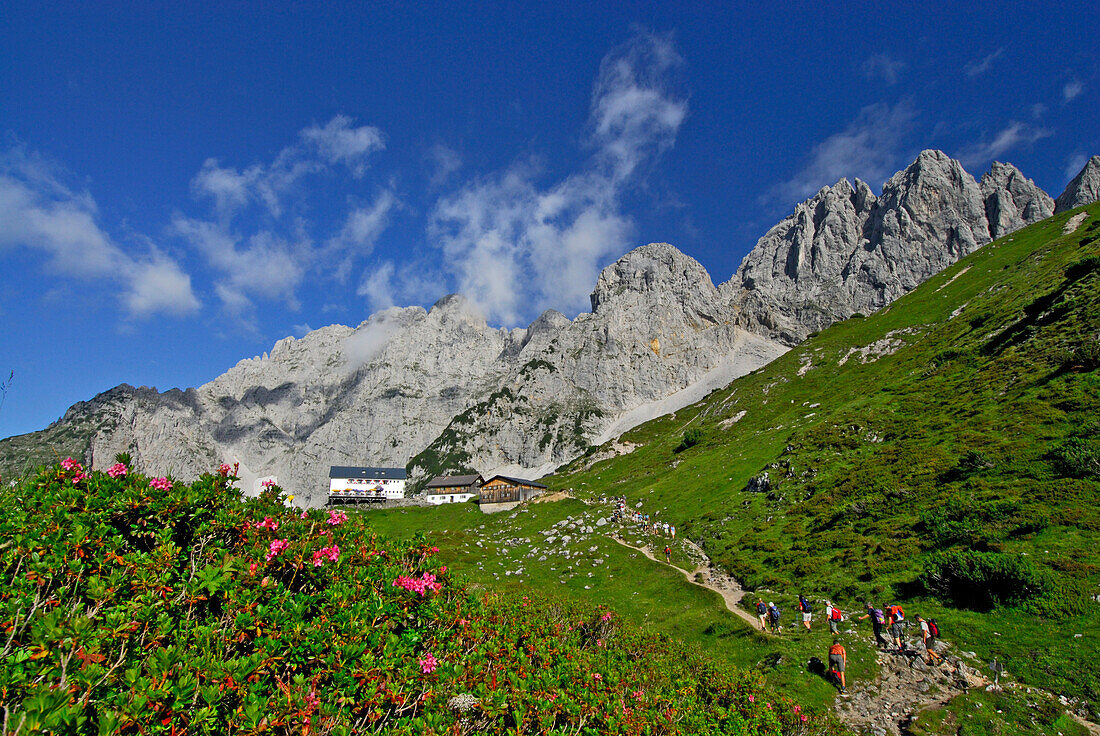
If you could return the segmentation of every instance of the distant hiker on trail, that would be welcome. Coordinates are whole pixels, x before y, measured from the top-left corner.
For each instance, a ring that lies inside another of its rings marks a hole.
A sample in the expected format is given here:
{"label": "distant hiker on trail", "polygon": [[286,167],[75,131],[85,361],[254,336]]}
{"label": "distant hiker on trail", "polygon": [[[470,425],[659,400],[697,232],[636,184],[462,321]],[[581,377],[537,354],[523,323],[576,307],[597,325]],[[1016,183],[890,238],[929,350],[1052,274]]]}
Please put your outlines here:
{"label": "distant hiker on trail", "polygon": [[676,534],[676,530],[675,526],[671,526],[670,528],[671,538],[675,540]]}
{"label": "distant hiker on trail", "polygon": [[938,625],[934,619],[925,619],[918,613],[916,620],[920,626],[925,650],[928,657],[927,663],[930,665],[943,661],[942,657],[934,651],[935,640],[939,637],[939,632]]}
{"label": "distant hiker on trail", "polygon": [[889,648],[889,643],[883,635],[883,627],[885,623],[885,614],[881,608],[874,608],[872,603],[867,603],[867,613],[859,618],[859,620],[864,620],[871,617],[876,644],[885,649]]}
{"label": "distant hiker on trail", "polygon": [[756,605],[756,610],[760,621],[761,631],[766,631],[766,624],[768,616],[768,609],[762,598],[758,598]]}
{"label": "distant hiker on trail", "polygon": [[808,599],[803,594],[799,594],[799,609],[802,614],[802,624],[807,631],[811,630],[812,607]]}
{"label": "distant hiker on trail", "polygon": [[903,642],[904,631],[906,626],[904,612],[900,605],[895,604],[890,606],[887,610],[888,619],[890,624],[890,632],[899,653],[905,654],[905,646]]}
{"label": "distant hiker on trail", "polygon": [[838,638],[834,638],[833,643],[829,650],[828,658],[831,671],[835,673],[840,685],[840,694],[846,695],[846,687],[845,672],[847,655],[845,649]]}
{"label": "distant hiker on trail", "polygon": [[670,546],[666,544],[664,551],[666,558],[666,563],[671,564],[671,550]]}
{"label": "distant hiker on trail", "polygon": [[840,622],[842,619],[842,612],[839,608],[830,603],[832,602],[826,601],[825,613],[827,618],[830,632],[835,635],[839,633],[838,627]]}
{"label": "distant hiker on trail", "polygon": [[769,602],[767,610],[769,626],[770,626],[772,633],[777,635],[781,633],[782,628],[780,624],[781,612],[775,604],[774,602]]}

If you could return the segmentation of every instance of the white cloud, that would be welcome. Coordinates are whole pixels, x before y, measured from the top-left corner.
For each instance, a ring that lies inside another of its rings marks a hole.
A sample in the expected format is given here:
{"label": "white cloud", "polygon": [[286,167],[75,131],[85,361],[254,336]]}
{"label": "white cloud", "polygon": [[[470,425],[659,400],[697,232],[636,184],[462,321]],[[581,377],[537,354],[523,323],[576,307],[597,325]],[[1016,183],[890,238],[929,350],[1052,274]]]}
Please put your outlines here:
{"label": "white cloud", "polygon": [[1066,165],[1064,171],[1067,181],[1074,179],[1081,171],[1089,161],[1089,156],[1083,153],[1079,152],[1071,156]]}
{"label": "white cloud", "polygon": [[599,150],[614,180],[622,180],[630,176],[638,165],[671,147],[688,111],[687,101],[672,90],[672,78],[683,63],[669,39],[649,34],[641,34],[609,53],[602,61],[592,96],[589,119],[591,141]]}
{"label": "white cloud", "polygon": [[390,213],[397,203],[397,199],[392,190],[387,189],[382,191],[369,206],[355,208],[350,211],[339,234],[329,242],[334,245],[352,248],[364,255],[370,252],[381,234],[388,225]]}
{"label": "white cloud", "polygon": [[365,273],[356,294],[367,298],[372,312],[394,306],[395,302],[393,281],[394,275],[394,266],[392,262],[386,261],[376,268]]}
{"label": "white cloud", "polygon": [[398,311],[385,310],[372,315],[366,324],[361,326],[343,342],[342,351],[348,369],[353,371],[380,355],[391,338],[401,330],[403,324],[397,317]]}
{"label": "white cloud", "polygon": [[343,163],[359,179],[366,171],[366,161],[370,154],[385,148],[385,140],[382,131],[372,126],[352,127],[353,119],[344,115],[338,115],[323,126],[314,125],[300,132],[302,140],[312,145],[326,162],[332,164]]}
{"label": "white cloud", "polygon": [[86,192],[74,192],[61,181],[61,173],[46,162],[17,149],[0,155],[0,249],[24,247],[39,251],[49,258],[45,268],[56,274],[92,281],[104,281],[117,284],[123,289],[120,298],[130,317],[143,318],[156,314],[184,315],[198,310],[199,302],[191,290],[190,279],[174,261],[152,247],[147,254],[134,255],[123,249],[97,222],[98,211],[94,199]]}
{"label": "white cloud", "polygon": [[593,90],[586,140],[594,152],[585,168],[548,187],[537,183],[541,172],[533,162],[518,162],[504,171],[477,179],[437,201],[429,223],[429,236],[443,254],[443,267],[457,283],[458,288],[492,320],[507,325],[533,316],[550,306],[566,311],[587,308],[589,291],[604,260],[626,249],[633,231],[631,220],[620,211],[619,198],[638,179],[638,171],[672,146],[687,113],[687,101],[674,89],[674,77],[682,62],[668,39],[644,33],[614,50],[603,60]]}
{"label": "white cloud", "polygon": [[1010,150],[1031,144],[1052,134],[1050,130],[1029,125],[1024,123],[1013,121],[999,131],[990,138],[984,136],[981,141],[968,145],[959,152],[958,158],[967,168],[976,169],[998,157]]}
{"label": "white cloud", "polygon": [[313,331],[313,328],[307,323],[293,324],[291,328],[293,334],[297,337],[300,338]]}
{"label": "white cloud", "polygon": [[1068,102],[1074,99],[1084,91],[1084,87],[1083,83],[1076,79],[1074,79],[1064,85],[1063,90],[1063,98],[1064,102]]}
{"label": "white cloud", "polygon": [[869,79],[881,79],[889,85],[895,84],[898,80],[898,74],[906,68],[906,63],[892,58],[885,54],[879,54],[871,55],[864,63],[862,69],[864,76]]}
{"label": "white cloud", "polygon": [[246,320],[254,305],[252,299],[281,300],[291,309],[297,309],[299,305],[294,292],[303,279],[311,248],[309,241],[289,241],[268,231],[260,231],[244,239],[215,223],[188,218],[177,214],[173,219],[173,231],[202,252],[216,272],[222,275],[215,283],[215,292],[229,313]]}
{"label": "white cloud", "polygon": [[814,145],[808,161],[803,168],[790,179],[774,187],[761,201],[781,200],[784,206],[803,200],[815,193],[823,186],[830,185],[842,178],[858,177],[874,186],[884,181],[895,171],[905,152],[905,139],[912,129],[916,113],[909,101],[903,101],[892,107],[884,104],[875,104],[862,109],[858,117],[841,132],[835,134]]}
{"label": "white cloud", "polygon": [[217,213],[226,222],[252,202],[262,203],[275,218],[281,217],[283,210],[283,198],[305,176],[321,172],[334,165],[344,164],[356,179],[362,177],[367,168],[367,160],[371,154],[385,147],[382,132],[373,126],[352,127],[353,118],[338,114],[324,126],[314,125],[299,131],[300,143],[283,148],[270,163],[255,163],[243,169],[222,166],[217,158],[208,158],[191,182],[192,193],[198,199],[212,199]]}
{"label": "white cloud", "polygon": [[1000,47],[979,60],[975,60],[970,62],[964,66],[964,70],[968,76],[975,77],[983,74],[987,72],[992,68],[993,64],[1003,56],[1005,51],[1004,47]]}
{"label": "white cloud", "polygon": [[157,313],[184,315],[196,312],[202,305],[192,292],[190,276],[182,271],[177,263],[159,254],[155,254],[151,260],[133,263],[128,270],[129,280],[123,299],[131,315],[144,317]]}
{"label": "white cloud", "polygon": [[459,153],[453,149],[441,143],[436,143],[425,153],[425,159],[430,168],[429,179],[430,186],[435,187],[440,186],[462,167],[462,159]]}

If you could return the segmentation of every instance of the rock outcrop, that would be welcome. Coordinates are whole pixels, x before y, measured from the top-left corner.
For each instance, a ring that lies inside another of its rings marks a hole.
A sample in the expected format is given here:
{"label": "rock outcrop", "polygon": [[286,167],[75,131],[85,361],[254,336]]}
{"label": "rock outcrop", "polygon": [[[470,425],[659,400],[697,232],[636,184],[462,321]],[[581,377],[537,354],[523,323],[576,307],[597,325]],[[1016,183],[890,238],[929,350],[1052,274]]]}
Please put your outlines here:
{"label": "rock outcrop", "polygon": [[825,187],[764,235],[743,261],[734,279],[723,290],[740,309],[741,324],[791,344],[839,319],[879,309],[910,290],[930,276],[993,239],[1051,215],[1052,200],[1012,165],[995,163],[979,184],[958,162],[937,151],[923,151],[909,167],[890,178],[877,198],[865,182],[842,180],[832,187]]}
{"label": "rock outcrop", "polygon": [[1067,186],[1063,192],[1055,201],[1055,212],[1060,212],[1100,200],[1100,155],[1094,155],[1088,161],[1081,171]]}
{"label": "rock outcrop", "polygon": [[[549,310],[524,329],[494,329],[462,295],[445,296],[431,308],[393,308],[376,313],[356,328],[334,325],[276,343],[270,354],[244,361],[201,388],[167,391],[121,386],[75,406],[46,431],[0,442],[0,469],[19,472],[31,446],[63,448],[102,469],[120,452],[130,452],[141,469],[188,479],[225,462],[239,463],[243,488],[256,491],[262,479],[272,477],[306,504],[324,499],[330,465],[407,466],[415,481],[436,473],[469,470],[536,477],[650,417],[675,410],[772,360],[810,333],[840,319],[881,308],[948,265],[993,239],[1050,215],[1055,203],[1014,167],[998,163],[979,182],[943,153],[925,150],[909,167],[892,177],[877,196],[865,182],[844,180],[821,190],[763,236],[730,281],[716,287],[701,264],[667,244],[647,244],[628,253],[602,271],[591,296],[592,311],[573,319]],[[1096,199],[1100,184],[1100,157],[1094,157],[1057,202],[1060,209]]]}

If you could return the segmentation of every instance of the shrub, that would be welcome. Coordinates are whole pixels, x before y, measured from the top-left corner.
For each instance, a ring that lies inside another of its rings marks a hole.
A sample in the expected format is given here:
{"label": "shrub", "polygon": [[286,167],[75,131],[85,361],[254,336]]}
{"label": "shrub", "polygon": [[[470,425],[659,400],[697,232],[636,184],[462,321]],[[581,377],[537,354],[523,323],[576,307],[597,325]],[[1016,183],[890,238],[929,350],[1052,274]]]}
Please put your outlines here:
{"label": "shrub", "polygon": [[703,439],[703,431],[699,428],[692,428],[685,432],[679,445],[673,451],[678,453],[696,445]]}
{"label": "shrub", "polygon": [[1071,437],[1050,450],[1049,456],[1056,471],[1065,476],[1075,478],[1100,477],[1100,440],[1094,438],[1078,437]]}
{"label": "shrub", "polygon": [[187,485],[134,473],[87,473],[80,463],[69,460],[0,494],[0,620],[6,621],[0,667],[0,691],[12,732],[74,734],[330,733],[442,734],[456,732],[559,734],[582,722],[594,733],[824,734],[829,726],[807,717],[793,701],[765,695],[760,675],[742,672],[661,637],[622,625],[614,612],[464,590],[422,537],[405,544],[380,539],[356,514],[286,509],[274,488],[257,499],[241,499],[230,468]]}
{"label": "shrub", "polygon": [[970,550],[957,550],[937,554],[927,561],[920,580],[928,591],[963,608],[981,611],[987,611],[999,605],[1014,606],[1035,602],[1057,591],[1056,580],[1051,572],[1041,569],[1025,557],[994,552],[978,552]]}

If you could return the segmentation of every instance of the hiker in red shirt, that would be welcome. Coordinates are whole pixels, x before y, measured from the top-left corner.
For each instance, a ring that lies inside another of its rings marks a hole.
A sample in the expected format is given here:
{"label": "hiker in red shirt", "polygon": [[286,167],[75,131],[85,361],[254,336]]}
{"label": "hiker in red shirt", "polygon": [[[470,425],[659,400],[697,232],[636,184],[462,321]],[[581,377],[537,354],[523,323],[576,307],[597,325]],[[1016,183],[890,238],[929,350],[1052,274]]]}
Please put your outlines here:
{"label": "hiker in red shirt", "polygon": [[846,691],[845,670],[847,657],[845,648],[840,642],[839,638],[835,638],[831,647],[830,646],[828,657],[831,670],[835,673],[840,683],[840,694],[847,695]]}

